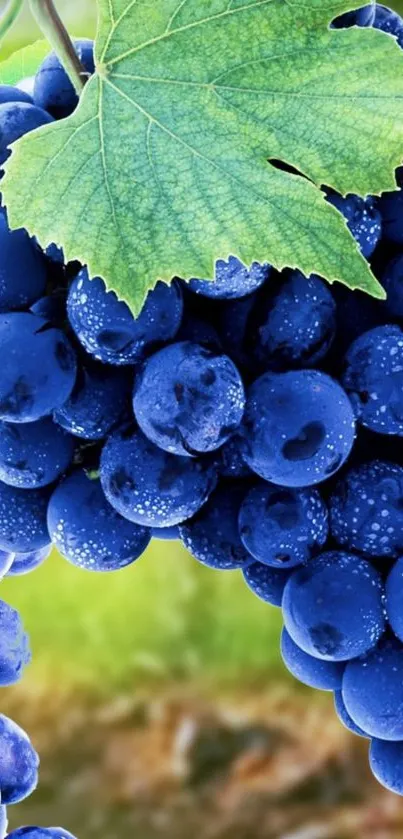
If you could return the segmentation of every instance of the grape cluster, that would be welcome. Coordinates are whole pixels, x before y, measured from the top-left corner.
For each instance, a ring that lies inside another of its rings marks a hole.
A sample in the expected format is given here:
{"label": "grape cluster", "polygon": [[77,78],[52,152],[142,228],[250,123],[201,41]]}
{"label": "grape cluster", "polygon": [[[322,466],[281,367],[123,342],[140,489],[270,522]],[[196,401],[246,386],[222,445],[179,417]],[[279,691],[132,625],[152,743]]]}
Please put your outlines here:
{"label": "grape cluster", "polygon": [[[24,230],[10,231],[5,207],[0,207],[0,443],[0,576],[29,574],[47,558],[52,542],[69,562],[89,571],[109,572],[127,566],[143,554],[151,538],[180,539],[198,561],[214,569],[241,570],[247,585],[260,599],[283,609],[282,656],[290,672],[307,685],[334,692],[336,712],[346,727],[371,741],[370,759],[373,772],[385,786],[403,795],[403,446],[403,193],[398,189],[379,198],[340,195],[328,189],[325,198],[342,213],[363,254],[387,291],[383,302],[293,270],[277,272],[268,264],[244,265],[234,256],[216,262],[215,283],[199,277],[186,284],[179,277],[150,291],[138,317],[98,278],[90,278],[86,266],[66,261],[55,243],[44,251]],[[32,83],[26,79],[21,88],[0,87],[0,155],[6,160],[16,139],[41,124],[68,116],[78,104],[74,90],[54,55],[46,58]],[[38,759],[24,732],[4,716],[0,720],[0,789],[2,806],[23,799],[36,784]],[[28,643],[19,616],[6,603],[0,603],[0,685],[16,683],[29,659]],[[403,44],[403,20],[382,6],[372,4],[336,20],[334,26],[372,25],[388,32]],[[70,839],[65,831],[53,828],[22,828],[10,835],[32,839]],[[94,71],[91,41],[75,44],[89,75]],[[397,172],[398,188],[403,184],[403,168]]]}

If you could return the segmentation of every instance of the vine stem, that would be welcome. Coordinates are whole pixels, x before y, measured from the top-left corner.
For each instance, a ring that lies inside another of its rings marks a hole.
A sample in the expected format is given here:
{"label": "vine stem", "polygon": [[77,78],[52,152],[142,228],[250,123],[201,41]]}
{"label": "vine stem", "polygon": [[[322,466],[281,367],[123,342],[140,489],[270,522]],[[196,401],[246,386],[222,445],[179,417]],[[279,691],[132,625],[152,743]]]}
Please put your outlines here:
{"label": "vine stem", "polygon": [[[31,11],[43,33],[56,53],[69,77],[79,97],[80,96],[88,79],[89,75],[83,66],[75,51],[72,41],[54,5],[53,0],[30,0]],[[14,2],[23,2],[23,0],[14,0]]]}
{"label": "vine stem", "polygon": [[0,44],[17,19],[21,11],[24,4],[24,0],[9,0],[6,8],[3,14],[0,19]]}

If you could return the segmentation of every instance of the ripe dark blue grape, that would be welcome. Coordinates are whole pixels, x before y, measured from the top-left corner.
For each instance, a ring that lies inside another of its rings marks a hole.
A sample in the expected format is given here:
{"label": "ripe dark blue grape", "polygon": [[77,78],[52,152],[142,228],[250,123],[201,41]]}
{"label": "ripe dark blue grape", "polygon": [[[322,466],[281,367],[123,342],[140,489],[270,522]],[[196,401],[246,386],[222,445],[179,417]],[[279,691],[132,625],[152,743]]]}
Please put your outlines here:
{"label": "ripe dark blue grape", "polygon": [[48,827],[26,826],[17,829],[8,834],[8,839],[75,839],[75,837],[69,832],[59,827]]}
{"label": "ripe dark blue grape", "polygon": [[339,469],[348,457],[355,439],[355,428],[354,415],[349,399],[338,383],[322,372],[315,370],[302,370],[278,374],[266,373],[255,381],[248,392],[243,429],[244,443],[244,458],[252,470],[266,480],[282,486],[299,487],[317,484],[327,479]]}
{"label": "ripe dark blue grape", "polygon": [[270,266],[266,264],[261,264],[254,262],[249,269],[236,257],[230,256],[228,260],[218,260],[216,264],[214,281],[199,279],[192,279],[189,283],[189,288],[195,293],[208,298],[225,300],[244,297],[258,289],[267,279],[270,273]]}
{"label": "ripe dark blue grape", "polygon": [[343,196],[338,193],[330,190],[326,198],[346,219],[348,228],[357,242],[364,257],[368,260],[373,253],[381,237],[382,225],[382,216],[376,205],[376,201],[373,197],[364,198],[351,194]]}
{"label": "ripe dark blue grape", "polygon": [[381,575],[365,560],[355,554],[338,551],[329,551],[310,561],[308,565],[294,571],[285,588],[283,600],[283,613],[285,626],[295,643],[310,655],[329,661],[345,661],[361,655],[375,646],[385,629],[384,602],[384,592]]}
{"label": "ripe dark blue grape", "polygon": [[288,274],[278,287],[269,285],[265,297],[258,296],[248,326],[248,342],[251,356],[262,369],[283,370],[313,366],[325,356],[333,340],[336,326],[336,307],[329,286],[318,277],[313,275],[308,278],[298,271],[293,271]]}
{"label": "ripe dark blue grape", "polygon": [[398,557],[403,551],[403,468],[395,464],[379,461],[373,461],[352,469],[339,481],[330,499],[330,525],[332,536],[340,545],[357,550],[371,557]]}
{"label": "ripe dark blue grape", "polygon": [[403,19],[394,11],[376,2],[375,7],[375,15],[373,23],[373,27],[389,34],[395,37],[400,47],[403,48]]}
{"label": "ripe dark blue grape", "polygon": [[21,618],[17,611],[5,602],[0,599],[0,687],[9,686],[18,682],[22,675],[24,669],[29,663],[31,659],[28,636],[24,630]]}
{"label": "ripe dark blue grape", "polygon": [[371,742],[369,754],[370,767],[376,779],[387,789],[402,796],[403,794],[403,741],[393,742],[374,738]]}
{"label": "ripe dark blue grape", "polygon": [[330,691],[340,690],[341,686],[344,669],[344,664],[340,662],[326,661],[313,657],[302,650],[293,640],[285,628],[283,629],[281,639],[281,653],[285,666],[293,676],[305,685],[321,690]]}
{"label": "ripe dark blue grape", "polygon": [[75,839],[75,837],[69,832],[59,827],[47,827],[25,826],[17,829],[8,834],[8,839]]}
{"label": "ripe dark blue grape", "polygon": [[291,568],[306,562],[314,551],[318,552],[325,543],[328,535],[328,518],[327,509],[318,491],[305,489],[299,490],[274,486],[261,481],[249,491],[241,506],[239,517],[239,530],[242,542],[256,560],[276,568]]}
{"label": "ripe dark blue grape", "polygon": [[13,102],[24,102],[32,105],[32,99],[29,94],[28,94],[19,88],[11,85],[4,84],[0,84],[0,104],[3,104]]}
{"label": "ripe dark blue grape", "polygon": [[76,373],[76,357],[69,341],[61,330],[54,328],[43,319],[27,313],[0,314],[0,356],[7,359],[7,364],[2,365],[0,371],[0,419],[11,422],[31,422],[50,414],[68,399],[75,383]]}
{"label": "ripe dark blue grape", "polygon": [[7,577],[20,576],[30,573],[38,568],[49,556],[53,547],[50,545],[36,551],[27,553],[14,553],[10,555],[11,560],[11,564],[7,571],[6,575]]}
{"label": "ripe dark blue grape", "polygon": [[13,562],[15,554],[11,553],[8,551],[4,551],[0,550],[0,580],[7,576]]}
{"label": "ripe dark blue grape", "polygon": [[398,640],[386,640],[368,654],[348,663],[343,677],[342,692],[345,705],[348,713],[359,727],[373,737],[391,741],[403,739],[403,647]]}
{"label": "ripe dark blue grape", "polygon": [[10,231],[7,220],[7,215],[4,208],[0,208],[0,313],[27,307],[44,294],[47,278],[47,271],[46,262],[42,254],[25,231],[21,229]]}
{"label": "ripe dark blue grape", "polygon": [[363,425],[378,433],[403,436],[403,332],[398,325],[386,325],[378,327],[363,334],[352,344],[346,355],[342,383],[352,402],[359,420]]}
{"label": "ripe dark blue grape", "polygon": [[10,154],[10,147],[13,143],[24,135],[42,126],[53,122],[52,116],[42,109],[26,102],[13,102],[0,104],[0,165],[3,164]]}
{"label": "ripe dark blue grape", "polygon": [[353,733],[364,738],[370,737],[356,724],[347,711],[343,698],[342,691],[341,689],[336,689],[334,696],[334,704],[337,715],[343,726]]}
{"label": "ripe dark blue grape", "polygon": [[403,558],[399,558],[393,566],[386,580],[386,611],[390,625],[395,635],[403,642]]}
{"label": "ripe dark blue grape", "polygon": [[[381,282],[387,294],[387,298],[384,304],[391,318],[398,319],[403,318],[403,254],[400,254],[388,262],[381,277]],[[403,203],[402,205],[402,213],[403,211]]]}
{"label": "ripe dark blue grape", "polygon": [[199,562],[210,567],[223,570],[231,570],[243,568],[253,562],[253,558],[244,546],[240,538],[238,527],[238,518],[240,506],[245,494],[245,488],[235,483],[219,485],[207,502],[190,521],[186,522],[179,527],[179,531],[182,542],[189,551]]}
{"label": "ripe dark blue grape", "polygon": [[332,292],[336,302],[337,310],[336,316],[337,322],[336,336],[330,352],[333,360],[335,360],[338,371],[341,366],[341,361],[353,341],[365,332],[385,322],[385,310],[383,305],[377,300],[365,293],[358,290],[353,291],[339,283],[335,283],[332,287]]}
{"label": "ripe dark blue grape", "polygon": [[243,574],[246,583],[252,592],[262,600],[274,606],[279,607],[281,606],[285,586],[292,572],[284,569],[279,570],[259,562],[253,562],[244,569]]}
{"label": "ripe dark blue grape", "polygon": [[68,315],[72,326],[79,340],[87,351],[101,362],[118,365],[134,364],[140,360],[155,347],[174,338],[180,326],[183,310],[183,302],[180,284],[175,281],[169,286],[162,282],[157,283],[155,289],[149,292],[139,316],[135,318],[126,304],[118,299],[114,292],[107,292],[104,282],[100,278],[89,279],[87,269],[82,269],[71,285],[68,297]]}
{"label": "ripe dark blue grape", "polygon": [[383,236],[388,240],[398,245],[403,245],[403,167],[399,167],[396,171],[397,190],[383,193],[378,202],[378,206],[382,217],[382,226]]}
{"label": "ripe dark blue grape", "polygon": [[226,478],[243,478],[252,476],[252,472],[244,460],[243,455],[243,445],[242,440],[238,435],[234,435],[217,451],[217,468],[221,477]]}
{"label": "ripe dark blue grape", "polygon": [[371,3],[357,10],[345,13],[341,15],[333,22],[332,26],[335,28],[347,28],[353,26],[367,27],[372,26],[375,16],[375,3],[371,1]]}
{"label": "ripe dark blue grape", "polygon": [[181,457],[169,454],[153,445],[140,431],[133,428],[123,430],[112,435],[106,443],[101,456],[101,482],[107,498],[112,505],[119,513],[130,521],[150,527],[165,527],[179,524],[194,515],[206,501],[215,486],[217,478],[215,466],[208,460]]}
{"label": "ripe dark blue grape", "polygon": [[39,550],[48,545],[50,541],[46,523],[46,512],[50,492],[49,488],[26,490],[9,486],[0,481],[0,550],[9,552],[26,553]]}
{"label": "ripe dark blue grape", "polygon": [[54,326],[64,329],[67,318],[66,304],[67,298],[67,293],[65,289],[56,289],[51,293],[38,299],[30,308],[30,312],[35,315],[46,320]]}
{"label": "ripe dark blue grape", "polygon": [[171,541],[179,539],[179,527],[177,525],[169,527],[151,528],[151,537],[159,540],[166,541]]}
{"label": "ripe dark blue grape", "polygon": [[75,446],[75,441],[48,417],[34,422],[21,424],[0,422],[0,480],[11,486],[27,489],[33,489],[40,488],[52,483],[66,471],[73,458]]}
{"label": "ripe dark blue grape", "polygon": [[120,569],[132,563],[144,552],[149,543],[151,535],[148,529],[132,523],[120,516],[105,498],[99,479],[91,479],[83,470],[78,470],[60,482],[50,498],[47,518],[50,537],[62,555],[73,564],[90,571],[111,571]]}
{"label": "ripe dark blue grape", "polygon": [[0,719],[0,788],[1,802],[6,805],[18,803],[30,795],[37,786],[39,759],[26,733],[14,722],[6,716],[1,714]]}
{"label": "ripe dark blue grape", "polygon": [[245,394],[242,380],[237,369],[228,356],[215,353],[192,342],[182,342],[165,347],[149,358],[136,381],[133,400],[133,407],[136,419],[144,434],[156,445],[172,454],[193,456],[217,449],[237,430],[242,419],[245,405]]}
{"label": "ripe dark blue grape", "polygon": [[[71,115],[78,103],[78,97],[68,76],[55,53],[52,52],[44,59],[35,76],[34,91],[34,104],[47,111],[56,119],[61,119]],[[95,69],[93,41],[86,39],[74,41],[75,50],[88,75],[92,75]]]}
{"label": "ripe dark blue grape", "polygon": [[87,440],[99,440],[104,438],[119,421],[128,410],[130,405],[133,382],[133,376],[124,369],[97,364],[91,360],[79,364],[76,382],[73,391],[68,399],[59,409],[54,412],[54,419],[64,429],[74,435]]}

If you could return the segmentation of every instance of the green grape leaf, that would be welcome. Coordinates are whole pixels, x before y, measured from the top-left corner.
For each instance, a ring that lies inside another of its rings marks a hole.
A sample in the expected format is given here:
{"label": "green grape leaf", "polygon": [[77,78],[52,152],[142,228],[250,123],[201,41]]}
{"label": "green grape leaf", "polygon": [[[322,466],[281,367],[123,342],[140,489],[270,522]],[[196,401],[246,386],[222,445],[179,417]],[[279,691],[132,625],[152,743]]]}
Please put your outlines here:
{"label": "green grape leaf", "polygon": [[[375,194],[395,186],[393,171],[403,158],[403,55],[393,37],[372,29],[330,29],[332,18],[358,4],[351,0],[147,0],[98,0],[99,24],[96,45],[97,71],[86,87],[77,111],[68,119],[40,129],[16,142],[2,186],[12,226],[26,226],[44,245],[53,240],[64,247],[67,258],[87,262],[91,276],[100,275],[137,313],[147,291],[159,278],[169,282],[172,276],[212,278],[215,260],[234,253],[248,265],[254,260],[298,268],[380,296],[381,290],[340,215],[324,198],[319,186],[324,183],[344,193]],[[272,161],[282,161],[297,169],[302,176],[279,169]]]}

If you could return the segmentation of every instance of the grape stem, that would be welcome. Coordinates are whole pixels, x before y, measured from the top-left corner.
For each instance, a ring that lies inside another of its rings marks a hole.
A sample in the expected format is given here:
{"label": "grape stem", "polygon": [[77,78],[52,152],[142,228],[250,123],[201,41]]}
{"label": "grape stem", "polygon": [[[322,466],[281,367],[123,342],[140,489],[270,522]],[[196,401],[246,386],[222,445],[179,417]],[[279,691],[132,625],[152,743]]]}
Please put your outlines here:
{"label": "grape stem", "polygon": [[53,0],[30,0],[31,11],[43,33],[56,53],[71,81],[79,97],[80,96],[89,77],[89,75],[83,66],[75,51],[72,41],[54,5]]}
{"label": "grape stem", "polygon": [[20,13],[24,4],[24,0],[9,0],[5,10],[0,20],[0,43],[14,24]]}

